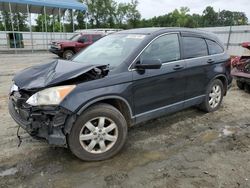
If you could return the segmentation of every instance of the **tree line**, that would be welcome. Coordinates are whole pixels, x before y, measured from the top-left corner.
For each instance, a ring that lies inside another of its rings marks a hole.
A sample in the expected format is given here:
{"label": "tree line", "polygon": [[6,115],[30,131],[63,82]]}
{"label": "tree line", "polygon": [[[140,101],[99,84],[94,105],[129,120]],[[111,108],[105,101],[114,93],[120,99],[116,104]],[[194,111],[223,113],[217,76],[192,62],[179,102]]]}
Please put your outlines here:
{"label": "tree line", "polygon": [[[225,10],[215,11],[213,7],[210,6],[206,7],[202,14],[190,14],[190,9],[187,7],[181,7],[180,9],[176,9],[171,12],[161,16],[156,16],[149,19],[142,19],[139,11],[138,10],[138,0],[132,0],[128,3],[118,3],[114,0],[84,0],[89,9],[87,16],[87,28],[117,28],[126,29],[144,27],[188,27],[192,28],[199,27],[232,26],[237,25],[248,25],[248,19],[245,13],[241,12]],[[74,29],[85,29],[86,23],[86,14],[79,11],[66,11],[64,17],[59,17],[59,15],[46,15],[47,27],[47,31],[51,32],[53,31],[58,32],[63,31],[68,32],[72,32],[73,27],[72,16],[74,16]],[[29,31],[28,20],[28,15],[24,13],[13,13],[13,23],[15,31]],[[11,24],[10,13],[5,11],[0,11],[0,30],[11,30]],[[39,15],[35,20],[36,25],[32,25],[32,30],[38,32],[45,31],[45,15]]]}

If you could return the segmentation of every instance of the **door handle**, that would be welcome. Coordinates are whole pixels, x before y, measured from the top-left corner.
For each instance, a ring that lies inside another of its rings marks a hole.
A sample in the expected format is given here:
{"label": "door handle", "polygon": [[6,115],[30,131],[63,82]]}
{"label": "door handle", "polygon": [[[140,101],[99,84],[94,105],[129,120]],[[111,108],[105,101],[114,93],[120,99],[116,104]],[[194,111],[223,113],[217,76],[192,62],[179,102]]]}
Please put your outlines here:
{"label": "door handle", "polygon": [[180,70],[184,68],[184,66],[179,65],[175,65],[173,69],[174,70]]}
{"label": "door handle", "polygon": [[210,59],[206,62],[210,64],[215,62],[213,61],[215,60]]}

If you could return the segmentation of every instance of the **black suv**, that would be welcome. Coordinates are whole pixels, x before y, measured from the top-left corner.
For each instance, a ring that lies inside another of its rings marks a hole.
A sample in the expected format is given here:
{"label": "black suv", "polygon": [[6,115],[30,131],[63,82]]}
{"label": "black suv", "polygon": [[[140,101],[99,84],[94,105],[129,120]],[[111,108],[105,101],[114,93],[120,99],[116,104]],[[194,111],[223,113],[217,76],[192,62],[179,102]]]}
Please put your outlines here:
{"label": "black suv", "polygon": [[14,76],[9,98],[9,111],[14,120],[32,136],[36,138],[44,138],[51,144],[68,147],[79,159],[93,161],[106,159],[115,155],[124,145],[127,134],[127,130],[130,126],[192,106],[197,106],[208,113],[218,109],[232,82],[230,74],[230,59],[221,43],[216,36],[198,30],[175,28],[143,28],[123,31],[104,37],[77,55],[70,61],[60,60],[26,69]]}

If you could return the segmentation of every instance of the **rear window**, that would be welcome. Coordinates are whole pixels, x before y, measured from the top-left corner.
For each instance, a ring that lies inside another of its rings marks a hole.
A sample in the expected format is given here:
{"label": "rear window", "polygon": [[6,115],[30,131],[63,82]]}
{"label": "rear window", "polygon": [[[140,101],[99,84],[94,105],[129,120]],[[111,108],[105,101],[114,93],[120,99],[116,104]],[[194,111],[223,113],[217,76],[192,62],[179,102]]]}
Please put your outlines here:
{"label": "rear window", "polygon": [[208,54],[207,45],[204,39],[196,37],[183,37],[183,50],[184,58],[186,59],[200,57],[209,55]]}
{"label": "rear window", "polygon": [[219,54],[224,52],[224,50],[220,45],[215,42],[211,40],[206,40],[208,47],[209,53],[210,55]]}

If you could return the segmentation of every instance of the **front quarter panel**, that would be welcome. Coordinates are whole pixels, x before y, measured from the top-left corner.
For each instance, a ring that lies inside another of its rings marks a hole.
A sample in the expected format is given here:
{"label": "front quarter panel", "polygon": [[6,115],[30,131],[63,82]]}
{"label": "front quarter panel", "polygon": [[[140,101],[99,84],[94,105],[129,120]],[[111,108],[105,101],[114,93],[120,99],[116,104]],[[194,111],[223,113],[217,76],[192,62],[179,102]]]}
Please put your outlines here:
{"label": "front quarter panel", "polygon": [[123,73],[116,74],[97,80],[95,80],[79,84],[64,100],[60,105],[65,108],[75,113],[81,113],[83,107],[93,103],[93,101],[97,102],[98,101],[106,99],[121,99],[126,102],[130,109],[132,109],[133,103],[132,100],[132,72],[125,72]]}

